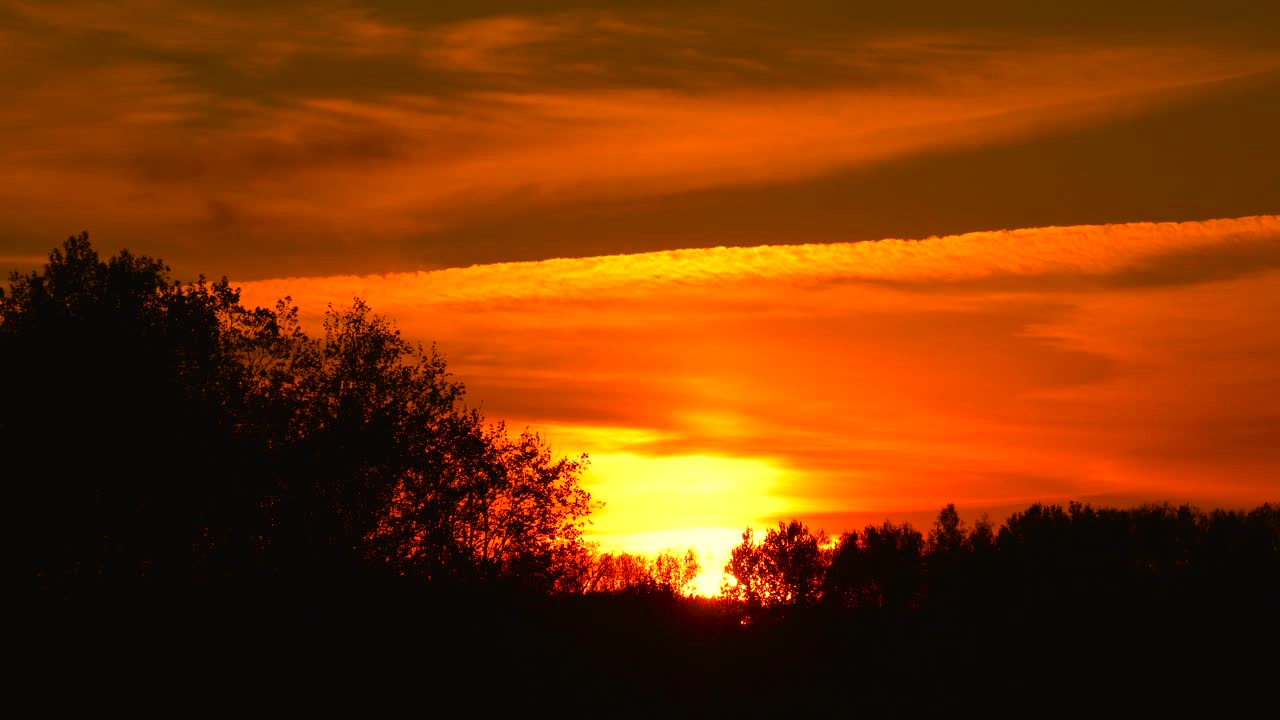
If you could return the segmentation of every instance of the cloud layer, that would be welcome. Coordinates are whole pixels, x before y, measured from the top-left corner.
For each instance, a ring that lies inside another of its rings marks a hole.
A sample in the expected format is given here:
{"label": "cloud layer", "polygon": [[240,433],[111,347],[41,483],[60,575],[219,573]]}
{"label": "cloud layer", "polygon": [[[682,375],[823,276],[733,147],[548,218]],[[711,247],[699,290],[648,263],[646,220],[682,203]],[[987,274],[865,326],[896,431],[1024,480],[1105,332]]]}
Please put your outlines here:
{"label": "cloud layer", "polygon": [[[451,241],[452,234],[502,216],[573,215],[594,208],[701,193],[794,185],[929,154],[1020,142],[1139,116],[1243,78],[1275,76],[1280,55],[1235,25],[1207,35],[1188,25],[1147,36],[1103,30],[1047,36],[1037,15],[1023,17],[1020,32],[981,18],[942,29],[884,9],[819,25],[783,22],[759,9],[709,7],[676,15],[658,8],[609,11],[549,5],[518,14],[420,15],[396,4],[311,2],[259,8],[221,1],[177,6],[145,0],[56,4],[0,1],[0,89],[10,100],[0,112],[0,231],[17,257],[37,254],[50,244],[50,231],[89,229],[109,246],[142,244],[181,267],[255,277],[446,266],[495,259],[552,257],[530,231],[486,240],[484,251]],[[607,254],[627,247],[608,235],[577,239],[575,255]]]}

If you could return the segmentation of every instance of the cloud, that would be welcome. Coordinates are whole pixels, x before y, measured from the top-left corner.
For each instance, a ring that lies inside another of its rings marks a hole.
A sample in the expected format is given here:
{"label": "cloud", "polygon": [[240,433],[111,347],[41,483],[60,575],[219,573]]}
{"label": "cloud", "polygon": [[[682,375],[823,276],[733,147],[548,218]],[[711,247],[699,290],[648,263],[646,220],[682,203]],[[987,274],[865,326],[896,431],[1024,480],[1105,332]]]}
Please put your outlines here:
{"label": "cloud", "polygon": [[560,24],[518,16],[498,16],[455,23],[444,28],[422,54],[426,61],[451,71],[490,73],[510,73],[525,74],[530,71],[529,65],[537,62],[531,53],[525,52],[530,45],[553,40],[569,30]]}
{"label": "cloud", "polygon": [[[303,294],[313,287],[327,293],[341,286],[356,291],[376,285],[391,304],[409,303],[426,294],[435,303],[501,302],[540,299],[556,300],[577,294],[636,296],[708,285],[727,286],[754,280],[781,281],[806,287],[835,282],[948,285],[976,282],[1002,283],[1017,277],[1031,277],[1042,287],[1045,279],[1073,278],[1076,283],[1106,282],[1119,285],[1176,284],[1227,277],[1247,270],[1269,269],[1276,256],[1275,240],[1280,231],[1280,217],[1272,215],[1196,222],[1057,227],[981,232],[922,240],[887,239],[873,242],[693,249],[598,257],[495,264],[375,277],[337,276],[316,279],[294,278],[287,281]],[[1188,258],[1198,258],[1201,272],[1192,272]],[[1133,277],[1149,278],[1148,282],[1134,283]]]}
{"label": "cloud", "polygon": [[[784,185],[939,150],[1006,142],[1144,112],[1222,81],[1280,69],[1274,51],[1171,39],[1164,45],[1109,38],[1022,38],[990,33],[890,31],[774,37],[759,22],[696,14],[687,23],[663,14],[583,11],[409,21],[391,13],[339,3],[253,9],[212,3],[179,7],[140,0],[123,4],[6,2],[22,38],[0,50],[0,88],[11,100],[0,113],[6,181],[0,191],[1,227],[28,252],[48,245],[47,232],[72,218],[98,235],[144,242],[180,267],[211,257],[234,273],[278,273],[289,264],[325,274],[346,261],[362,270],[453,262],[453,253],[420,245],[405,259],[412,238],[525,209],[570,208],[718,189]],[[514,237],[506,242],[516,256],[531,253]]]}

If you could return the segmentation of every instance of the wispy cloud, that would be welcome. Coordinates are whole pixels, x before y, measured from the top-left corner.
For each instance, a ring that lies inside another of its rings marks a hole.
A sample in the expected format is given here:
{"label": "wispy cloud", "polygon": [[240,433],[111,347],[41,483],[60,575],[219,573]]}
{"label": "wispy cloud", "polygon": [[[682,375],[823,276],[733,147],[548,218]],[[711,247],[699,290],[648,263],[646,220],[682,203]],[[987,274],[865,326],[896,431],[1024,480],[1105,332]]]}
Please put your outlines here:
{"label": "wispy cloud", "polygon": [[429,63],[450,71],[529,74],[538,63],[538,57],[529,49],[532,45],[556,39],[572,29],[567,24],[517,16],[499,16],[455,23],[442,29],[423,52],[424,59]]}
{"label": "wispy cloud", "polygon": [[817,34],[804,43],[767,43],[732,23],[717,25],[696,17],[687,27],[663,16],[573,12],[415,23],[343,3],[256,9],[201,5],[179,7],[140,0],[123,4],[6,2],[3,6],[24,31],[0,52],[0,88],[11,101],[0,111],[3,231],[47,245],[46,233],[74,216],[77,226],[168,247],[180,257],[216,242],[237,269],[253,254],[300,260],[314,273],[361,246],[367,266],[404,266],[398,255],[406,238],[524,208],[551,208],[724,188],[785,184],[937,150],[994,143],[1107,120],[1201,91],[1208,84],[1280,68],[1275,52],[1193,44],[1135,45],[1107,38],[1037,39],[930,34]]}

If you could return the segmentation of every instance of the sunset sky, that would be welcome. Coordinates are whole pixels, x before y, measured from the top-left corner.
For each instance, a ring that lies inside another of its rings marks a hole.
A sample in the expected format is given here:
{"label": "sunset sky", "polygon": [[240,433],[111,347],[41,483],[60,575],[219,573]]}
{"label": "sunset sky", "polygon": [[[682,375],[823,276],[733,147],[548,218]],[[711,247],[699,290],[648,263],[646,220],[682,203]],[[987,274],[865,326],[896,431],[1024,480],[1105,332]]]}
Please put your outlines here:
{"label": "sunset sky", "polygon": [[360,295],[417,341],[435,342],[486,416],[543,431],[559,453],[589,453],[588,487],[605,505],[591,530],[604,547],[642,551],[695,546],[708,568],[698,587],[711,591],[741,529],[795,517],[834,534],[888,518],[925,526],[943,504],[954,501],[968,520],[987,510],[996,521],[1034,501],[1127,504],[1156,500],[1242,508],[1280,497],[1280,4],[1240,0],[1148,2],[1056,1],[625,2],[205,1],[196,2],[0,0],[0,270],[36,268],[64,237],[86,229],[102,254],[124,248],[165,259],[179,278],[228,275],[252,305],[291,295],[309,318]]}

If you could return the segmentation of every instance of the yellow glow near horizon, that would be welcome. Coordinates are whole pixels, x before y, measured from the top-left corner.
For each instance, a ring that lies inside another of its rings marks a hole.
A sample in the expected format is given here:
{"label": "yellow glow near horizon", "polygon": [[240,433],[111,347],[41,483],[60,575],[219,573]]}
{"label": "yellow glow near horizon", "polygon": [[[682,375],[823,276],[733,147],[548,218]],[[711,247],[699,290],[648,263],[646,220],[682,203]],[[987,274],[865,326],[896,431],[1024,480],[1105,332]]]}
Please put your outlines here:
{"label": "yellow glow near horizon", "polygon": [[694,583],[694,592],[711,596],[718,592],[729,550],[736,545],[745,526],[761,524],[761,517],[788,512],[791,508],[786,499],[774,494],[786,474],[763,459],[696,455],[648,457],[631,453],[604,453],[593,455],[584,483],[595,497],[604,498],[606,507],[594,513],[588,539],[600,543],[602,550],[654,554],[669,549],[681,553],[692,547],[703,569]]}

